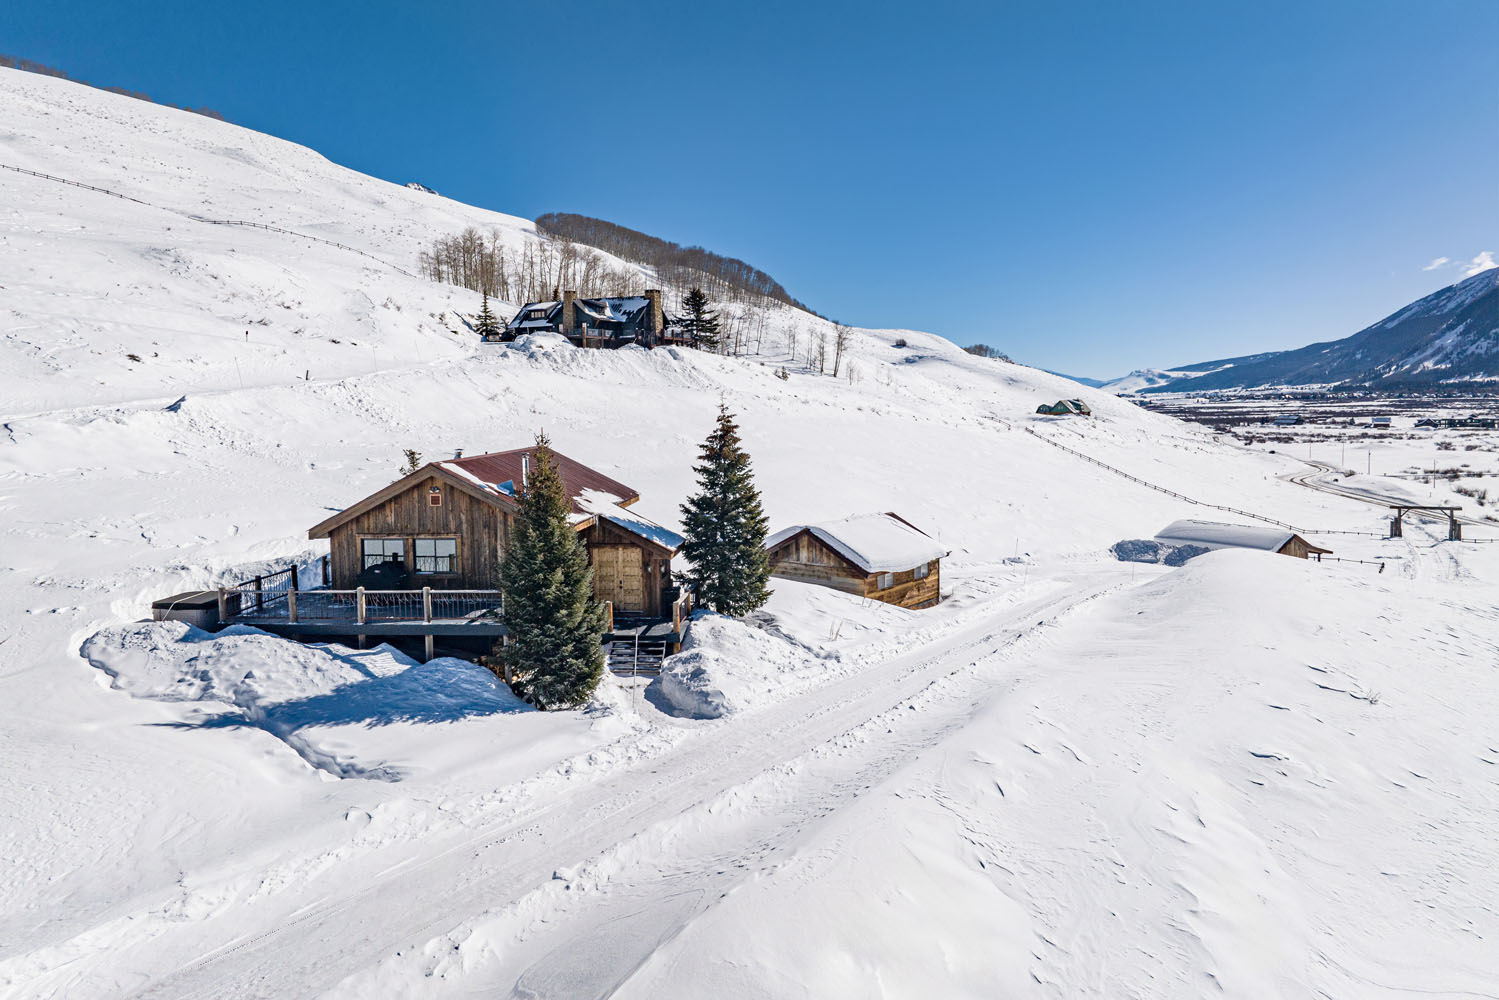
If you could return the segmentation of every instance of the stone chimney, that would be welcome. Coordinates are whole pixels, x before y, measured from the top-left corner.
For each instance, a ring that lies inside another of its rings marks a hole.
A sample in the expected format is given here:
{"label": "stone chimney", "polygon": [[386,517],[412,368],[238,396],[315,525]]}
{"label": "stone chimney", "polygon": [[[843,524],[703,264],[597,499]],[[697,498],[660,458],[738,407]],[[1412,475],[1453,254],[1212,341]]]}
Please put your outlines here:
{"label": "stone chimney", "polygon": [[576,306],[577,292],[573,290],[565,290],[562,294],[561,332],[566,335],[573,332],[576,326]]}
{"label": "stone chimney", "polygon": [[662,301],[662,291],[658,289],[647,289],[644,294],[649,303],[646,316],[644,320],[645,332],[652,341],[661,334],[664,328],[664,317]]}

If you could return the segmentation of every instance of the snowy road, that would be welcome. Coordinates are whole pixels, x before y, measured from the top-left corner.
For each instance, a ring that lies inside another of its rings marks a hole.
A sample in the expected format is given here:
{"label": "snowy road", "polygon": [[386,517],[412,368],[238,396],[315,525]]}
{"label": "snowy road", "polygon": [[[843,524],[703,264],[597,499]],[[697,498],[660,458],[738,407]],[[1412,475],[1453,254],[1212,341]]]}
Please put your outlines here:
{"label": "snowy road", "polygon": [[[986,614],[942,638],[764,712],[708,726],[677,748],[606,779],[540,791],[530,808],[460,837],[421,860],[342,882],[362,885],[357,892],[308,901],[302,894],[266,907],[263,932],[214,942],[211,921],[176,970],[150,970],[151,985],[128,995],[142,997],[274,997],[315,994],[333,988],[351,973],[439,940],[480,914],[553,924],[543,940],[547,950],[498,963],[486,975],[514,980],[530,996],[605,996],[679,924],[737,882],[776,862],[778,852],[795,843],[797,831],[837,809],[960,725],[1001,688],[1007,661],[1024,654],[1039,633],[1119,583],[1111,583],[1094,576],[1000,614]],[[684,853],[679,842],[684,837],[697,840],[698,851]],[[838,766],[812,766],[813,757],[836,757]],[[593,892],[574,891],[574,880],[594,881]],[[914,698],[924,701],[920,713],[907,708]]]}

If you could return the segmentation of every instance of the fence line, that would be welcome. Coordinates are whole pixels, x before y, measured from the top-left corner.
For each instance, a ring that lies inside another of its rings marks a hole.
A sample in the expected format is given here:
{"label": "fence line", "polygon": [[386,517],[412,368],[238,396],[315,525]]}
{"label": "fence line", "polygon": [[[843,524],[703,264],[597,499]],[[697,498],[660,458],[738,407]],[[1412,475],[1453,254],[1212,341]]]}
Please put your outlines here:
{"label": "fence line", "polygon": [[409,277],[417,278],[418,276],[392,263],[365,251],[326,238],[318,237],[262,223],[247,221],[213,219],[174,209],[166,208],[108,189],[8,164],[0,163],[1,168],[107,195],[178,215],[196,222],[213,225],[251,227],[287,235],[331,246],[363,256]]}
{"label": "fence line", "polygon": [[1060,443],[1027,427],[1026,432],[1052,446],[1137,484],[1191,504],[1211,509],[1223,511],[1258,520],[1301,534],[1329,535],[1334,534],[1363,536],[1380,538],[1388,536],[1378,532],[1373,532],[1331,529],[1325,530],[1303,528],[1242,509],[1204,502],[1149,482]]}

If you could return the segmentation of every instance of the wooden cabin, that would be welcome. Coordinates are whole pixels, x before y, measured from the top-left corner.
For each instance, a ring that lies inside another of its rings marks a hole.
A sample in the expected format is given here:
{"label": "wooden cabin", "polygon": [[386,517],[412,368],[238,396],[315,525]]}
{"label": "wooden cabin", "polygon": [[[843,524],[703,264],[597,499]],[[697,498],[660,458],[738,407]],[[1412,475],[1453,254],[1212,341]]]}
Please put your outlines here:
{"label": "wooden cabin", "polygon": [[1156,541],[1171,545],[1192,545],[1210,549],[1229,548],[1247,548],[1273,552],[1304,559],[1329,554],[1333,550],[1317,546],[1292,531],[1271,526],[1244,525],[1185,519],[1171,523],[1154,537]]}
{"label": "wooden cabin", "polygon": [[926,608],[940,601],[940,560],[948,552],[926,534],[893,512],[850,516],[836,521],[785,528],[768,538],[766,545],[773,576],[808,582],[908,608]]}
{"label": "wooden cabin", "polygon": [[[335,590],[358,587],[361,574],[383,563],[394,563],[406,587],[451,590],[499,588],[500,567],[512,535],[519,496],[537,462],[534,447],[429,463],[310,529],[308,538],[329,540],[331,585]],[[671,561],[684,539],[629,509],[640,497],[636,490],[554,451],[553,458],[572,503],[571,522],[587,541],[598,599],[612,601],[617,614],[662,617],[671,602],[664,593],[672,584]]]}

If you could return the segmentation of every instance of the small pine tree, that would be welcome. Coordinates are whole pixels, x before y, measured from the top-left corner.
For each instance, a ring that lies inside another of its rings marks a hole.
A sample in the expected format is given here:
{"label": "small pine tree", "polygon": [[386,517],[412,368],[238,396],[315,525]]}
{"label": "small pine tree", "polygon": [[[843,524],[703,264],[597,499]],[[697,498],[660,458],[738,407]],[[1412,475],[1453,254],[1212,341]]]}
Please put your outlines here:
{"label": "small pine tree", "polygon": [[569,523],[570,504],[545,434],[538,434],[529,480],[521,494],[511,544],[500,570],[504,612],[511,639],[500,654],[515,676],[514,688],[519,696],[542,709],[575,707],[585,702],[600,682],[604,665],[602,638],[605,623],[602,605],[595,598],[586,544]]}
{"label": "small pine tree", "polygon": [[420,468],[422,464],[422,457],[420,453],[413,449],[404,449],[404,464],[401,469],[400,473],[402,477],[412,474]]}
{"label": "small pine tree", "polygon": [[769,597],[768,583],[770,568],[764,545],[768,524],[753,477],[749,456],[743,451],[734,417],[722,403],[714,430],[700,448],[700,463],[693,468],[698,475],[699,492],[681,506],[685,542],[680,552],[693,564],[687,577],[697,592],[698,602],[722,614],[741,616],[763,605]]}
{"label": "small pine tree", "polygon": [[501,331],[500,325],[488,305],[487,292],[483,293],[481,313],[478,315],[475,329],[483,340],[497,339]]}
{"label": "small pine tree", "polygon": [[720,332],[720,321],[716,311],[712,310],[710,300],[700,287],[693,287],[681,302],[685,315],[682,321],[682,327],[689,338],[693,347],[701,349],[717,350],[719,346]]}

